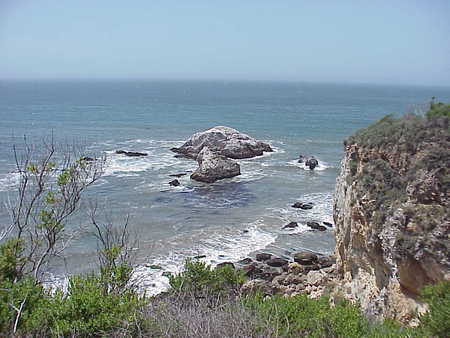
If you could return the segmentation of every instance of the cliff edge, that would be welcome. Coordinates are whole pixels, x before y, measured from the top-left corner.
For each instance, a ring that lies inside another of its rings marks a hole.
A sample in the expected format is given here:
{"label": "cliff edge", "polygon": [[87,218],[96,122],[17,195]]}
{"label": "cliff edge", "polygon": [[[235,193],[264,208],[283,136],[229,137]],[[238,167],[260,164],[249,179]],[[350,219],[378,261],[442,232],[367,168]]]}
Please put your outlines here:
{"label": "cliff edge", "polygon": [[340,175],[337,181],[334,205],[334,218],[336,226],[336,252],[340,291],[348,298],[359,301],[363,310],[367,315],[380,318],[394,318],[405,323],[413,323],[417,312],[425,311],[425,306],[420,300],[419,294],[423,286],[443,280],[450,280],[450,209],[448,192],[450,183],[450,141],[449,118],[445,116],[423,117],[408,115],[398,119],[388,116],[366,129],[360,131],[345,141],[345,152]]}

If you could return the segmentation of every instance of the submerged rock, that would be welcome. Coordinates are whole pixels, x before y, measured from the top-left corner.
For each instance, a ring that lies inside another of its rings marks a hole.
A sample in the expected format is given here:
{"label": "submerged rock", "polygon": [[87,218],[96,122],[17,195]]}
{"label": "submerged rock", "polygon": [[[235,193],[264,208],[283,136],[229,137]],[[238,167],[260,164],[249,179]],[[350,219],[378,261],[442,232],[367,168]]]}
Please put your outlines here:
{"label": "submerged rock", "polygon": [[308,210],[313,208],[313,204],[311,203],[295,202],[297,203],[295,203],[290,207],[302,209],[304,210]]}
{"label": "submerged rock", "polygon": [[170,180],[169,185],[174,186],[175,186],[175,187],[180,185],[180,182],[176,179],[171,181]]}
{"label": "submerged rock", "polygon": [[298,227],[298,223],[296,222],[291,222],[287,224],[282,227],[282,229],[290,229]]}
{"label": "submerged rock", "polygon": [[148,156],[148,154],[147,153],[137,152],[121,150],[117,150],[116,153],[116,154],[120,154],[131,157],[135,157]]}
{"label": "submerged rock", "polygon": [[236,159],[250,158],[263,155],[264,152],[271,152],[273,151],[269,144],[263,142],[255,139],[232,128],[224,126],[217,126],[208,130],[194,134],[179,148],[171,148],[172,151],[192,159],[196,159],[198,154],[206,147],[207,147],[219,154],[229,158]]}
{"label": "submerged rock", "polygon": [[308,221],[306,225],[312,229],[321,231],[325,231],[327,228],[325,226],[321,225],[317,222],[313,221]]}
{"label": "submerged rock", "polygon": [[172,174],[168,175],[171,177],[175,177],[179,178],[183,176],[187,175],[187,173],[178,173],[176,174]]}
{"label": "submerged rock", "polygon": [[236,162],[205,147],[202,151],[198,154],[197,159],[199,166],[194,172],[191,176],[191,179],[198,181],[209,183],[212,183],[218,180],[226,178],[231,178],[240,175],[240,165]]}

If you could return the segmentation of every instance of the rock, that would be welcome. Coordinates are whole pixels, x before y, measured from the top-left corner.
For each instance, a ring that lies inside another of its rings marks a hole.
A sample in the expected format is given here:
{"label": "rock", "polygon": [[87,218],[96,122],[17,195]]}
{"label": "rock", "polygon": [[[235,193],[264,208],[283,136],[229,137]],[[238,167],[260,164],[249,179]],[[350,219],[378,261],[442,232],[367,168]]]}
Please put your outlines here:
{"label": "rock", "polygon": [[154,264],[150,264],[145,266],[151,269],[157,270],[161,270],[162,268],[161,266]]}
{"label": "rock", "polygon": [[326,256],[322,256],[318,257],[318,263],[321,269],[323,268],[327,268],[332,266],[332,265],[336,263],[336,259],[334,257]]}
{"label": "rock", "polygon": [[317,222],[313,221],[308,221],[306,225],[312,229],[321,231],[325,231],[326,229],[326,227],[321,225]]}
{"label": "rock", "polygon": [[260,292],[264,294],[272,294],[272,287],[271,283],[265,280],[258,279],[254,279],[246,282],[241,286],[240,292],[244,295],[246,295],[257,292]]}
{"label": "rock", "polygon": [[333,225],[334,224],[325,221],[321,222],[326,226],[328,227],[332,227]]}
{"label": "rock", "polygon": [[242,233],[249,233],[249,230],[248,229],[244,229],[243,231],[242,229]]}
{"label": "rock", "polygon": [[306,251],[301,251],[303,252],[298,252],[293,255],[294,261],[295,262],[302,265],[310,265],[316,263],[318,260],[318,258],[316,254]]}
{"label": "rock", "polygon": [[218,269],[228,266],[232,268],[233,269],[235,269],[235,267],[234,263],[230,262],[224,262],[220,263],[216,265],[216,269]]}
{"label": "rock", "polygon": [[96,160],[96,158],[88,157],[82,157],[81,156],[80,161],[91,162]]}
{"label": "rock", "polygon": [[257,277],[262,279],[271,281],[277,276],[281,275],[283,272],[283,270],[279,267],[273,267],[269,266],[264,268],[262,273]]}
{"label": "rock", "polygon": [[171,181],[170,180],[169,185],[174,186],[175,186],[175,187],[180,185],[180,182],[176,179]]}
{"label": "rock", "polygon": [[226,157],[212,151],[208,147],[204,147],[197,157],[197,161],[199,166],[194,172],[191,176],[191,180],[192,179],[199,181],[208,183],[212,183],[218,180],[226,178],[231,178],[240,175],[240,165],[236,162]]}
{"label": "rock", "polygon": [[314,170],[318,165],[319,164],[317,160],[313,157],[310,158],[305,161],[305,165],[309,167],[310,170]]}
{"label": "rock", "polygon": [[291,222],[287,224],[282,227],[282,229],[287,229],[294,228],[298,227],[298,223],[296,222]]}
{"label": "rock", "polygon": [[304,163],[306,158],[304,155],[300,154],[299,157],[298,161],[296,162],[299,163]]}
{"label": "rock", "polygon": [[177,174],[172,174],[168,175],[171,177],[175,177],[179,178],[183,176],[187,175],[187,173],[179,173]]}
{"label": "rock", "polygon": [[293,262],[288,264],[288,270],[289,274],[302,274],[304,271],[304,269],[302,265],[296,262]]}
{"label": "rock", "polygon": [[291,207],[295,208],[299,208],[304,210],[308,210],[313,208],[313,207],[312,203],[305,203],[301,202],[298,202],[294,203]]}
{"label": "rock", "polygon": [[193,259],[198,259],[196,260],[201,259],[208,257],[205,255],[196,255],[198,256],[194,256]]}
{"label": "rock", "polygon": [[168,271],[164,271],[162,274],[163,278],[164,277],[170,278],[172,275],[172,273]]}
{"label": "rock", "polygon": [[256,260],[259,261],[264,261],[268,260],[272,258],[272,255],[267,253],[257,253],[256,256]]}
{"label": "rock", "polygon": [[288,264],[289,262],[286,260],[282,258],[275,257],[270,259],[265,262],[268,265],[274,267],[281,267]]}
{"label": "rock", "polygon": [[126,156],[132,157],[136,157],[147,156],[149,155],[146,153],[127,151],[122,150],[118,150],[117,149],[116,154],[122,154]]}
{"label": "rock", "polygon": [[250,258],[245,258],[241,260],[236,263],[243,265],[247,265],[253,263],[253,260]]}
{"label": "rock", "polygon": [[326,282],[327,278],[327,276],[321,272],[319,271],[309,271],[306,277],[306,281],[309,285],[318,286],[322,285]]}
{"label": "rock", "polygon": [[244,266],[242,269],[243,273],[244,271],[245,276],[253,278],[258,275],[262,273],[263,273],[263,271],[256,263],[252,263],[252,264]]}
{"label": "rock", "polygon": [[207,147],[221,155],[229,158],[236,159],[250,158],[263,155],[264,152],[271,152],[273,151],[269,144],[257,140],[245,134],[241,133],[234,129],[223,126],[217,126],[208,130],[194,134],[179,148],[171,148],[172,151],[193,159],[196,159],[198,154],[206,147]]}

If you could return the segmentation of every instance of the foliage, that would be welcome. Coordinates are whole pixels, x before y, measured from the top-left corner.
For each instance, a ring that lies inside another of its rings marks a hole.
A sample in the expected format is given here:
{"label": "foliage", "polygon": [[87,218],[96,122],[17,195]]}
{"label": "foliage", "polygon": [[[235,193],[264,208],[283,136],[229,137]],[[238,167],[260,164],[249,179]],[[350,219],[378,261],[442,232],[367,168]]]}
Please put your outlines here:
{"label": "foliage", "polygon": [[310,298],[306,295],[299,295],[291,297],[274,296],[268,299],[265,298],[261,295],[253,295],[244,300],[245,306],[255,313],[257,316],[261,316],[264,321],[268,321],[275,331],[273,336],[290,337],[402,337],[411,336],[413,331],[402,328],[398,325],[390,322],[370,324],[367,318],[364,317],[358,307],[342,300],[332,307],[326,297],[315,300]]}
{"label": "foliage", "polygon": [[434,103],[431,103],[429,111],[426,114],[426,118],[430,119],[438,117],[450,117],[450,104],[445,104],[441,102],[436,103],[432,102]]}
{"label": "foliage", "polygon": [[227,265],[214,269],[209,265],[203,262],[189,259],[185,263],[184,270],[180,273],[170,277],[169,280],[171,288],[175,291],[192,292],[202,292],[206,291],[219,294],[227,292],[231,290],[237,290],[245,280],[243,273]]}
{"label": "foliage", "polygon": [[17,269],[19,265],[21,265],[24,259],[23,254],[24,246],[21,240],[15,239],[10,239],[1,244],[0,245],[0,282],[7,281],[13,282],[21,277]]}
{"label": "foliage", "polygon": [[47,301],[47,296],[41,285],[37,284],[33,278],[24,278],[17,282],[5,279],[0,284],[0,335],[5,334],[5,336],[9,335],[12,332],[16,332],[17,328],[26,327],[33,321],[33,316],[37,313],[46,309]]}
{"label": "foliage", "polygon": [[422,297],[429,307],[429,311],[420,318],[423,328],[430,336],[443,337],[448,337],[450,330],[450,281],[444,281],[434,285],[426,286],[422,291]]}
{"label": "foliage", "polygon": [[[53,139],[43,140],[42,144],[30,144],[24,138],[24,144],[20,146],[20,151],[15,145],[14,150],[16,169],[20,176],[16,200],[8,205],[12,223],[0,232],[0,241],[7,237],[23,244],[20,251],[16,249],[16,276],[25,276],[32,275],[35,279],[39,279],[43,268],[51,258],[60,255],[74,235],[73,231],[69,231],[66,226],[72,215],[78,211],[80,207],[81,196],[85,189],[98,180],[103,171],[104,158],[87,162],[78,158],[76,149],[72,147],[65,148],[56,144]],[[17,259],[20,254],[21,260]]]}
{"label": "foliage", "polygon": [[42,327],[47,327],[53,336],[65,336],[75,333],[78,335],[93,335],[100,336],[108,332],[113,332],[126,326],[130,327],[138,316],[138,310],[144,303],[132,289],[127,290],[125,289],[120,293],[111,293],[103,288],[103,282],[101,277],[92,274],[83,277],[79,276],[72,277],[69,282],[69,286],[66,294],[60,291],[50,298],[46,307],[34,312],[33,330]]}

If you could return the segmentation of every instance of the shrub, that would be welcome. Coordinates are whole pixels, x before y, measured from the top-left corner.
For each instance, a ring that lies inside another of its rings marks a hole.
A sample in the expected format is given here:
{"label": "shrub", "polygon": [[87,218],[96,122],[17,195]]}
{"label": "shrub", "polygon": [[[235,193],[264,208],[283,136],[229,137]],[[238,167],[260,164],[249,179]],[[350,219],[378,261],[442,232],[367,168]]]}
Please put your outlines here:
{"label": "shrub", "polygon": [[78,335],[95,335],[100,336],[108,332],[114,332],[124,327],[132,325],[143,302],[133,290],[124,290],[119,294],[108,293],[104,288],[101,277],[92,274],[85,276],[77,276],[70,278],[69,285],[66,295],[59,291],[48,301],[47,308],[35,312],[33,320],[34,325],[33,330],[43,326],[48,328],[49,332],[54,336],[66,336],[75,333]]}
{"label": "shrub", "polygon": [[218,294],[225,294],[238,289],[245,280],[243,273],[228,265],[214,269],[209,265],[203,262],[189,259],[185,262],[184,271],[169,278],[170,285],[173,291],[206,292],[210,292]]}
{"label": "shrub", "polygon": [[450,117],[450,104],[445,104],[441,102],[437,102],[439,103],[431,103],[429,111],[426,114],[426,118],[430,119],[438,117]]}
{"label": "shrub", "polygon": [[420,317],[421,323],[423,328],[430,336],[443,337],[448,337],[450,330],[450,281],[444,281],[434,285],[425,287],[422,292],[422,296],[425,302],[427,302],[430,310],[424,315]]}
{"label": "shrub", "polygon": [[274,328],[274,336],[289,337],[403,337],[410,337],[416,334],[413,329],[404,329],[398,324],[390,321],[375,323],[369,323],[368,319],[362,314],[358,306],[353,305],[344,300],[337,302],[334,307],[330,306],[329,300],[325,297],[318,299],[311,299],[305,295],[299,295],[288,298],[280,296],[275,296],[267,299],[260,295],[254,295],[246,298],[244,302],[247,307],[266,322]]}

